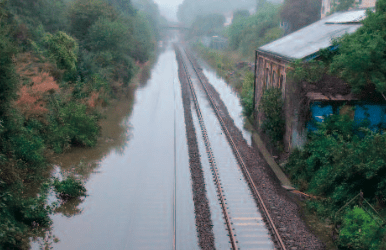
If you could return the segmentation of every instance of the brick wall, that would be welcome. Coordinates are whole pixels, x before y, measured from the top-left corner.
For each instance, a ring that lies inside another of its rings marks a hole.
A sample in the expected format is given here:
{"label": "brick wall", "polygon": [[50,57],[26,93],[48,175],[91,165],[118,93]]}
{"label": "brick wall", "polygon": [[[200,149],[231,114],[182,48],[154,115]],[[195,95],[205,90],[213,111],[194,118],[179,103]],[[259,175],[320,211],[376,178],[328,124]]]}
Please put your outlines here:
{"label": "brick wall", "polygon": [[[377,0],[356,0],[356,1],[353,8],[351,9],[359,9],[370,8],[375,7],[376,1]],[[330,12],[334,2],[338,2],[338,0],[322,0],[321,18],[323,18]]]}

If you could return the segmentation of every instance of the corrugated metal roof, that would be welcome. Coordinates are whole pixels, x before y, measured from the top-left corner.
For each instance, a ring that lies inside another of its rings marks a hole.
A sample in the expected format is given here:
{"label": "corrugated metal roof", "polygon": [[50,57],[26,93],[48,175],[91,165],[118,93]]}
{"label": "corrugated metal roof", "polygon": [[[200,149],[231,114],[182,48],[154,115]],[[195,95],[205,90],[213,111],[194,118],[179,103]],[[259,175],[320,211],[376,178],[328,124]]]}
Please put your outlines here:
{"label": "corrugated metal roof", "polygon": [[357,11],[341,12],[335,13],[297,31],[263,46],[258,49],[260,50],[290,59],[302,59],[315,53],[321,49],[331,46],[331,39],[339,37],[347,33],[354,33],[361,25],[358,21],[364,19],[366,10],[355,10]]}

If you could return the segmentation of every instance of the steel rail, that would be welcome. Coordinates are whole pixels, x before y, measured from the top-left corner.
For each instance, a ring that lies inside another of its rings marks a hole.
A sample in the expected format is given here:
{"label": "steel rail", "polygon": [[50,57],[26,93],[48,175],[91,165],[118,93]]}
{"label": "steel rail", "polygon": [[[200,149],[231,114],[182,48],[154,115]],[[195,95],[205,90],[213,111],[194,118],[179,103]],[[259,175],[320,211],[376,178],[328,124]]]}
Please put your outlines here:
{"label": "steel rail", "polygon": [[280,235],[277,229],[261,196],[257,189],[255,184],[238,149],[231,135],[220,114],[220,112],[215,103],[212,96],[207,89],[206,85],[202,81],[201,77],[198,72],[187,51],[184,49],[186,55],[191,64],[193,69],[197,75],[198,79],[203,87],[205,92],[207,95],[210,102],[223,129],[224,133],[225,133],[239,163],[241,168],[243,171],[247,180],[250,185],[252,190],[266,217],[269,225],[273,231],[274,237],[276,238],[277,242],[281,249],[286,250],[285,244],[284,244]]}
{"label": "steel rail", "polygon": [[203,137],[211,168],[214,174],[215,182],[219,196],[221,205],[228,230],[231,244],[233,249],[236,250],[238,249],[237,245],[237,241],[234,233],[232,227],[232,223],[231,223],[229,214],[226,207],[226,204],[220,181],[214,156],[209,139],[202,115],[195,92],[194,87],[182,55],[180,50],[179,58],[180,57],[183,66],[185,71],[185,76],[188,81],[191,92],[192,97],[195,107]]}

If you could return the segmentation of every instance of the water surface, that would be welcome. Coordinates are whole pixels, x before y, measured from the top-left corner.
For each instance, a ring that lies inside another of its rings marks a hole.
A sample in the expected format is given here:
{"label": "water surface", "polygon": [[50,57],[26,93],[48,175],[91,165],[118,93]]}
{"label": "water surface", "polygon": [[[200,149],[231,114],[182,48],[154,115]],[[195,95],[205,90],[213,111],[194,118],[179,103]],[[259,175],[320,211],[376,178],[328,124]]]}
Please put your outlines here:
{"label": "water surface", "polygon": [[[122,120],[111,124],[111,137],[107,135],[103,136],[104,143],[92,149],[77,149],[58,158],[57,169],[65,169],[78,168],[76,162],[83,158],[83,162],[78,172],[83,176],[88,195],[83,201],[70,205],[68,209],[52,215],[53,225],[52,233],[60,240],[52,245],[54,249],[172,249],[175,237],[177,249],[199,249],[196,230],[189,168],[187,143],[186,139],[180,87],[178,78],[176,57],[172,47],[168,46],[160,55],[151,72],[149,80],[135,94],[135,103],[130,116],[120,116]],[[131,104],[117,106],[116,113],[130,113]],[[38,244],[34,243],[32,249],[38,249]],[[176,228],[176,237],[174,233],[174,224]],[[176,201],[176,211],[173,209]],[[115,111],[107,117],[114,115]]]}

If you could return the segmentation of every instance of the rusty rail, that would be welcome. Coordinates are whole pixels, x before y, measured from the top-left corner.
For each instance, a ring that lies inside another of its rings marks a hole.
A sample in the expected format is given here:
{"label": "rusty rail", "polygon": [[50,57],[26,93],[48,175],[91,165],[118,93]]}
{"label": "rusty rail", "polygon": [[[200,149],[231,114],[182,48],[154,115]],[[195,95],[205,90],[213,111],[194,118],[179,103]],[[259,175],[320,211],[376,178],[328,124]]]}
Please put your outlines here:
{"label": "rusty rail", "polygon": [[231,135],[220,114],[220,112],[215,103],[211,94],[210,94],[197,71],[197,70],[188,53],[184,48],[184,50],[186,55],[192,66],[192,67],[196,74],[214,110],[216,115],[229,142],[232,148],[238,162],[252,190],[257,201],[261,208],[263,213],[266,217],[268,224],[272,231],[277,243],[281,249],[286,250],[286,248],[276,227],[262,198],[255,185],[243,159]]}
{"label": "rusty rail", "polygon": [[192,97],[199,122],[206,149],[209,159],[210,165],[214,175],[215,182],[219,196],[222,209],[229,234],[230,240],[231,245],[234,250],[238,249],[237,245],[237,241],[235,237],[229,215],[227,210],[225,201],[220,182],[215,159],[213,153],[207,132],[201,112],[192,82],[188,72],[187,67],[184,61],[182,54],[179,54],[180,58],[186,74],[186,77],[188,81],[191,92]]}

